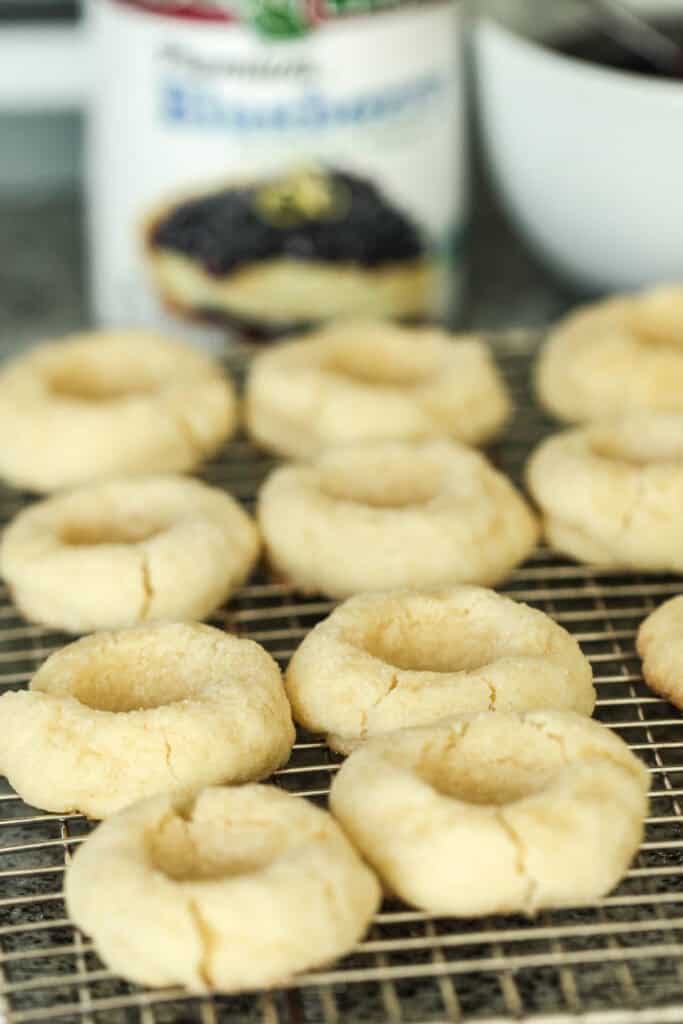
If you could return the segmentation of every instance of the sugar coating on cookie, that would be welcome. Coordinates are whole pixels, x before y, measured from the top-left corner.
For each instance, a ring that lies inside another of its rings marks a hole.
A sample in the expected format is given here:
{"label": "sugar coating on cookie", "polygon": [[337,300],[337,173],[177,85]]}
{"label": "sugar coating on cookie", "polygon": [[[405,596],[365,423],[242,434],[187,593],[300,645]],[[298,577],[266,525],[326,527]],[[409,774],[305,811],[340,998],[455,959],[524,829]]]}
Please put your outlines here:
{"label": "sugar coating on cookie", "polygon": [[99,826],[79,849],[67,871],[65,887],[67,909],[72,920],[93,938],[97,951],[110,968],[127,979],[151,986],[181,984],[198,993],[210,989],[234,992],[285,984],[295,973],[329,962],[351,950],[363,935],[380,901],[380,886],[331,816],[311,803],[271,786],[250,786],[205,789],[192,799],[161,795],[134,805]]}
{"label": "sugar coating on cookie", "polygon": [[347,597],[356,593],[406,587],[419,588],[464,583],[493,584],[505,578],[533,549],[538,533],[535,516],[507,478],[495,470],[481,454],[455,441],[435,440],[423,442],[377,442],[327,450],[308,462],[281,466],[270,475],[259,494],[258,519],[274,571],[303,592],[323,592],[335,597]]}
{"label": "sugar coating on cookie", "polygon": [[484,588],[464,586],[429,592],[399,591],[359,595],[341,604],[309,633],[293,656],[286,674],[286,687],[296,720],[312,733],[325,733],[332,748],[346,752],[363,739],[405,727],[426,725],[454,715],[489,710],[522,711],[540,708],[567,709],[590,715],[596,702],[591,667],[573,637],[545,614]]}
{"label": "sugar coating on cookie", "polygon": [[436,328],[404,327],[384,322],[345,321],[308,336],[285,342],[258,355],[251,364],[246,393],[246,423],[255,442],[282,455],[304,458],[332,445],[386,439],[420,439],[447,435],[469,444],[485,443],[499,432],[510,414],[511,402],[487,346],[478,338],[450,335]]}
{"label": "sugar coating on cookie", "polygon": [[580,561],[601,565],[647,571],[683,571],[683,524],[680,513],[683,503],[683,414],[651,413],[604,421],[562,432],[547,439],[531,455],[526,472],[529,489],[542,511],[545,536],[551,547]]}
{"label": "sugar coating on cookie", "polygon": [[555,327],[540,355],[535,372],[536,390],[541,403],[560,419],[572,422],[592,420],[642,411],[683,412],[683,286],[662,286],[644,292],[612,298],[587,306],[573,313]]}
{"label": "sugar coating on cookie", "polygon": [[279,669],[268,653],[251,640],[239,639],[203,624],[161,623],[118,632],[94,634],[57,651],[40,668],[26,691],[9,692],[0,697],[0,770],[28,804],[57,813],[76,811],[100,819],[146,796],[163,791],[183,791],[205,785],[265,778],[288,759],[294,739],[294,728]]}
{"label": "sugar coating on cookie", "polygon": [[646,683],[653,691],[679,708],[683,708],[683,596],[679,596],[665,602],[645,619],[638,630],[636,646],[643,663],[643,674]]}
{"label": "sugar coating on cookie", "polygon": [[92,481],[132,474],[186,472],[217,452],[236,429],[237,405],[233,384],[216,362],[191,346],[144,330],[89,332],[46,343],[8,363],[0,372],[0,476],[13,485],[30,491],[49,492]]}
{"label": "sugar coating on cookie", "polygon": [[471,917],[492,913],[535,912],[539,909],[587,904],[607,894],[624,875],[641,841],[647,808],[648,771],[617,735],[595,721],[566,711],[533,711],[525,714],[485,713],[373,739],[352,753],[333,780],[330,809],[389,890],[410,904],[431,912]]}
{"label": "sugar coating on cookie", "polygon": [[28,620],[73,633],[122,628],[140,622],[168,619],[202,619],[218,608],[249,575],[258,557],[261,542],[256,525],[228,493],[186,477],[135,477],[85,486],[48,498],[21,511],[5,531],[0,546],[0,570],[20,611]]}

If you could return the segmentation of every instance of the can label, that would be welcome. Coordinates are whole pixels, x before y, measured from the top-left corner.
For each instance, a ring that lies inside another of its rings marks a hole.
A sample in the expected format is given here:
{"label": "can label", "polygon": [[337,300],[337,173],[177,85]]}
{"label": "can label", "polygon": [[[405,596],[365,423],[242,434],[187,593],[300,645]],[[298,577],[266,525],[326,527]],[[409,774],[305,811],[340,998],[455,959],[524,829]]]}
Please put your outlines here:
{"label": "can label", "polygon": [[90,153],[90,208],[96,314],[105,324],[236,324],[266,333],[344,315],[386,316],[411,319],[440,319],[445,315],[457,236],[464,216],[462,76],[459,5],[451,2],[392,7],[388,3],[368,14],[368,0],[298,0],[189,4],[147,0],[100,0],[92,15],[95,81]]}

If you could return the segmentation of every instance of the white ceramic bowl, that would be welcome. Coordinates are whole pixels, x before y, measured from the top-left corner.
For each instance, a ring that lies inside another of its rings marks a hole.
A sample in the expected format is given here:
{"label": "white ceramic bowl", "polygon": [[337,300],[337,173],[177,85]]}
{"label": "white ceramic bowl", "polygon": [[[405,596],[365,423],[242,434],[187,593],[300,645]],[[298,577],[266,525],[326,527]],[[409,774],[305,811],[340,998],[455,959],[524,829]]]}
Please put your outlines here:
{"label": "white ceramic bowl", "polygon": [[[561,55],[499,21],[485,17],[480,20],[475,33],[479,97],[484,145],[491,171],[507,210],[534,248],[551,264],[586,290],[626,289],[660,281],[683,280],[683,83],[622,72]],[[683,19],[683,3],[658,4],[659,12],[678,11]]]}

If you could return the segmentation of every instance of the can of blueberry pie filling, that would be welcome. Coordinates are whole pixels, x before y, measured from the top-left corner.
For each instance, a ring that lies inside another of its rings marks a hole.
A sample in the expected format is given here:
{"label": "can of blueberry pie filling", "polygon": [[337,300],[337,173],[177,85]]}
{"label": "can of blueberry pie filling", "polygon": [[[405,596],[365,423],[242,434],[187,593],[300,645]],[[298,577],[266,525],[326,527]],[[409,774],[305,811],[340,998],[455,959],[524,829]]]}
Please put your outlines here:
{"label": "can of blueberry pie filling", "polygon": [[227,328],[262,338],[343,316],[383,317],[411,321],[451,322],[457,314],[461,288],[461,241],[466,212],[462,3],[455,0],[100,0],[90,8],[94,76],[89,149],[89,209],[94,313],[103,325],[139,324],[172,329],[201,341],[224,339]]}

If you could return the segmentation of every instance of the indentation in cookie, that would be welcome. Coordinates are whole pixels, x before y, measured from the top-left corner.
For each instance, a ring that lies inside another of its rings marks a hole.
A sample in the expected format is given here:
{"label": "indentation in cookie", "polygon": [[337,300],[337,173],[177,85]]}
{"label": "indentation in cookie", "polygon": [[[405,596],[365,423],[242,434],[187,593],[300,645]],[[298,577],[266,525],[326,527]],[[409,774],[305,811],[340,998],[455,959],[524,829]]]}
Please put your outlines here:
{"label": "indentation in cookie", "polygon": [[164,532],[168,527],[168,523],[154,524],[148,521],[140,521],[133,518],[129,518],[125,520],[93,521],[84,520],[71,522],[64,526],[60,534],[60,540],[66,545],[76,547],[93,547],[103,545],[126,545],[140,543],[150,540]]}
{"label": "indentation in cookie", "polygon": [[497,656],[496,639],[492,631],[465,620],[464,616],[455,613],[451,615],[436,612],[430,617],[425,614],[419,619],[407,614],[393,615],[391,619],[369,621],[361,636],[348,635],[348,640],[356,643],[373,656],[398,669],[417,672],[444,673],[471,672],[485,667]]}
{"label": "indentation in cookie", "polygon": [[598,424],[591,427],[589,437],[589,445],[592,453],[600,457],[638,467],[660,463],[669,464],[683,461],[683,437],[680,416],[660,414],[648,416],[638,416],[615,423]]}
{"label": "indentation in cookie", "polygon": [[333,499],[365,505],[376,508],[397,509],[426,504],[434,499],[439,489],[444,471],[433,461],[406,451],[400,459],[388,460],[361,450],[353,454],[347,450],[343,463],[336,463],[332,460],[322,468],[320,484],[322,492]]}
{"label": "indentation in cookie", "polygon": [[249,820],[221,821],[218,829],[216,821],[173,814],[165,819],[161,828],[149,833],[147,839],[148,856],[156,869],[175,881],[215,880],[258,872],[278,857],[287,845],[285,830],[275,823]]}
{"label": "indentation in cookie", "polygon": [[477,745],[467,743],[467,728],[456,742],[439,741],[427,748],[418,769],[419,776],[441,795],[471,804],[503,806],[542,791],[562,768],[564,763],[559,746],[540,729],[535,729],[523,726],[524,740],[521,744],[519,734],[504,735],[504,730],[498,730],[495,745],[484,751]]}
{"label": "indentation in cookie", "polygon": [[204,684],[196,682],[201,676],[193,675],[191,666],[174,652],[134,650],[130,648],[120,649],[109,645],[106,658],[88,660],[80,672],[75,671],[69,682],[69,693],[78,701],[93,710],[121,713],[159,708],[198,696]]}
{"label": "indentation in cookie", "polygon": [[377,387],[398,387],[413,388],[422,381],[428,379],[434,370],[434,358],[427,361],[421,352],[399,351],[397,346],[391,353],[390,359],[387,345],[372,345],[373,339],[361,336],[357,345],[347,345],[332,346],[328,359],[324,362],[324,369],[359,383]]}
{"label": "indentation in cookie", "polygon": [[146,376],[139,365],[129,371],[120,367],[110,372],[110,368],[103,364],[90,364],[81,360],[79,363],[65,361],[63,365],[54,368],[48,375],[47,384],[52,395],[63,398],[86,402],[107,402],[137,395],[150,395],[159,389],[159,381],[151,376]]}
{"label": "indentation in cookie", "polygon": [[633,298],[629,318],[631,327],[639,342],[649,346],[674,349],[679,352],[683,347],[683,326],[681,322],[681,302],[683,298],[683,290],[679,287],[659,287]]}

